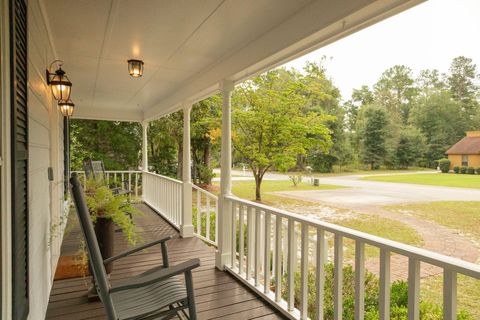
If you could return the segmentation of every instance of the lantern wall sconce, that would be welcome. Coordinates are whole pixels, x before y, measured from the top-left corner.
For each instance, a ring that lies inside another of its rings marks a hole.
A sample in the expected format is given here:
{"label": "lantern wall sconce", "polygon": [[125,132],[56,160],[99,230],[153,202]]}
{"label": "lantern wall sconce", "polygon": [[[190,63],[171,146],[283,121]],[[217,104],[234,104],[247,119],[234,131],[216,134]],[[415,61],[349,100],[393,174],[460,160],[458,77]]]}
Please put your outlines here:
{"label": "lantern wall sconce", "polygon": [[[51,86],[52,93],[56,101],[67,101],[70,97],[71,90],[72,84],[66,75],[65,71],[62,69],[63,61],[59,60],[56,60],[51,63],[49,68],[46,70],[46,74],[47,84]],[[54,72],[51,72],[53,65],[57,65],[58,69]]]}
{"label": "lantern wall sconce", "polygon": [[61,100],[58,102],[58,106],[64,117],[71,117],[73,114],[75,105],[74,104],[71,99],[67,99],[69,100]]}
{"label": "lantern wall sconce", "polygon": [[142,60],[131,59],[127,61],[128,63],[128,70],[131,77],[137,78],[141,77],[143,75],[144,63]]}

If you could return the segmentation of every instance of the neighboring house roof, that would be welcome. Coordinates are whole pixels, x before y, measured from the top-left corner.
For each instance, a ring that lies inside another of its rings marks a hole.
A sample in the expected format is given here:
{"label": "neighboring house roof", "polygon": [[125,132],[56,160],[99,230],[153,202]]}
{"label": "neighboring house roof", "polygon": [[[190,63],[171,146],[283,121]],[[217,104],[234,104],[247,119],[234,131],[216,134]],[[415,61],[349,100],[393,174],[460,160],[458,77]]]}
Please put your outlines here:
{"label": "neighboring house roof", "polygon": [[471,154],[480,154],[480,137],[469,137],[467,136],[462,139],[454,145],[448,150],[447,150],[446,154],[460,154],[464,155]]}

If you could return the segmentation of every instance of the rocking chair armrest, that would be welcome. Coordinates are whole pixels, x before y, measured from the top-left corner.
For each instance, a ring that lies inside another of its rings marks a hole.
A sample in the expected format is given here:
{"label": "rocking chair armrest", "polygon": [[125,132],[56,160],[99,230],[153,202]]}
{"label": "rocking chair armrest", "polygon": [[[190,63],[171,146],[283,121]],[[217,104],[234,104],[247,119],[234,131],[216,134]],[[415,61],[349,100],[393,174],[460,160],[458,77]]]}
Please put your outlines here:
{"label": "rocking chair armrest", "polygon": [[162,269],[157,272],[148,274],[135,278],[126,281],[120,285],[112,287],[110,290],[110,293],[142,287],[147,286],[183,273],[187,274],[200,265],[200,260],[197,258],[195,258],[168,268]]}
{"label": "rocking chair armrest", "polygon": [[173,238],[171,236],[167,236],[167,237],[157,240],[151,242],[143,245],[138,246],[134,248],[123,252],[119,254],[106,259],[102,262],[106,265],[116,260],[127,256],[136,252],[141,251],[155,245],[160,244],[161,244],[162,252],[163,263],[165,267],[168,267],[168,256],[166,243],[165,242]]}

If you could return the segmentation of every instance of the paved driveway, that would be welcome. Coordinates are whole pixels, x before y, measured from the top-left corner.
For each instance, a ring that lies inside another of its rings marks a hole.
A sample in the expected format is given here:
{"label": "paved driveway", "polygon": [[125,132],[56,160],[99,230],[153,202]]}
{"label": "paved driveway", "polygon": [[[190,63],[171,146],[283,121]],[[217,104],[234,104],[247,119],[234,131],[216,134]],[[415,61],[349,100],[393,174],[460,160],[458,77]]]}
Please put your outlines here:
{"label": "paved driveway", "polygon": [[369,205],[377,206],[403,203],[422,202],[459,200],[460,201],[480,201],[480,189],[459,188],[435,186],[412,184],[359,180],[362,176],[339,176],[337,177],[330,177],[320,178],[321,184],[333,184],[348,187],[340,189],[328,190],[293,191],[279,192],[275,193],[313,201],[318,201],[331,204],[351,207]]}

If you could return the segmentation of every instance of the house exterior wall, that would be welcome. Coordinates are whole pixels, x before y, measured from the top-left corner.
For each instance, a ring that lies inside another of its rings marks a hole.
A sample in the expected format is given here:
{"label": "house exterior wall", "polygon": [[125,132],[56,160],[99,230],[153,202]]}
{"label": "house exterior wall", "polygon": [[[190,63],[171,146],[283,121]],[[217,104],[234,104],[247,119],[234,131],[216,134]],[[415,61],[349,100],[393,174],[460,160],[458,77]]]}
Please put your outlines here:
{"label": "house exterior wall", "polygon": [[[64,210],[63,177],[63,119],[52,96],[50,87],[46,83],[45,70],[56,57],[50,41],[40,2],[36,0],[30,0],[28,13],[29,33],[29,159],[29,253],[30,319],[38,319],[43,318],[46,312],[51,286],[59,255],[63,231],[61,227],[54,228],[59,222]],[[53,181],[49,181],[48,174],[48,167],[53,168]]]}
{"label": "house exterior wall", "polygon": [[[462,167],[462,155],[448,155],[448,159],[451,161],[450,168],[450,169],[454,169],[452,168],[456,166]],[[468,155],[468,166],[478,168],[476,167],[480,167],[480,155]]]}

